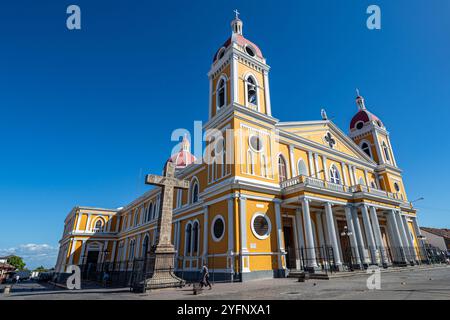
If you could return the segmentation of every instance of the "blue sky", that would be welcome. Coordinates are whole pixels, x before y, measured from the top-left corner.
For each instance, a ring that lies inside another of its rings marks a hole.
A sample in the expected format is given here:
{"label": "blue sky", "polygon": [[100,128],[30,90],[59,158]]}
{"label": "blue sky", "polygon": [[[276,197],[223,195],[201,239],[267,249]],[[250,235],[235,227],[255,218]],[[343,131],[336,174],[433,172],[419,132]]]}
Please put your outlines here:
{"label": "blue sky", "polygon": [[[450,20],[448,16],[450,2],[444,0],[422,1],[170,1],[46,1],[19,0],[0,3],[0,146],[0,252],[42,253],[39,259],[29,256],[28,264],[33,267],[37,264],[52,266],[66,215],[75,204],[116,208],[124,205],[148,189],[143,183],[144,173],[160,172],[175,143],[169,140],[174,128],[193,129],[193,120],[206,120],[208,113],[208,81],[206,76],[214,53],[230,34],[230,25],[235,7],[239,9],[244,25],[244,36],[259,45],[271,68],[270,79],[273,115],[283,121],[320,119],[320,108],[325,107],[329,117],[347,133],[350,118],[357,110],[354,100],[356,87],[360,88],[369,109],[380,117],[389,130],[397,161],[404,172],[404,180],[410,200],[423,196],[425,200],[418,203],[421,225],[450,228],[450,209],[447,205],[450,176],[447,162],[450,157],[447,122],[449,117],[450,87]],[[69,31],[66,27],[66,7],[71,4],[79,4],[82,14],[82,31]],[[370,31],[366,27],[366,8],[371,4],[380,5],[382,18],[381,30]]]}

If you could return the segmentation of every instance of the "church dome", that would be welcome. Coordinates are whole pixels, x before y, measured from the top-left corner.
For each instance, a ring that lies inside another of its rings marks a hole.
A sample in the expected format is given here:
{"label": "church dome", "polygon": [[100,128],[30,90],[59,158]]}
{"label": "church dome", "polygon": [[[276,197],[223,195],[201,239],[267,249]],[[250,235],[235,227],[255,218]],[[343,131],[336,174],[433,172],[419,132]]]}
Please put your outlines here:
{"label": "church dome", "polygon": [[258,58],[260,59],[264,59],[261,51],[259,47],[255,44],[244,37],[242,29],[243,28],[243,24],[242,20],[238,18],[239,12],[235,10],[236,15],[235,19],[231,22],[232,34],[225,42],[216,52],[213,58],[213,63],[221,59],[227,49],[234,43],[243,51],[252,57]]}
{"label": "church dome", "polygon": [[366,124],[371,123],[378,126],[379,127],[384,127],[384,126],[380,119],[375,115],[366,109],[365,105],[364,98],[358,94],[356,98],[356,103],[359,109],[359,110],[353,117],[350,123],[350,129],[351,131],[358,130],[362,129]]}
{"label": "church dome", "polygon": [[171,162],[175,164],[175,168],[177,169],[181,169],[185,168],[196,161],[196,157],[190,152],[190,145],[189,141],[185,135],[182,142],[182,146],[180,150],[180,151],[172,155],[167,161],[167,162]]}

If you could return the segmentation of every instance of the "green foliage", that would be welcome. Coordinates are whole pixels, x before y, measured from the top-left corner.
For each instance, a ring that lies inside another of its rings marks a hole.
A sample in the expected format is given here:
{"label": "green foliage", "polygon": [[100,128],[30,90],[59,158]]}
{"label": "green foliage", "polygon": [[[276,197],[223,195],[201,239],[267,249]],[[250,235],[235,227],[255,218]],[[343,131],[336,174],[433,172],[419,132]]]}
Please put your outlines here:
{"label": "green foliage", "polygon": [[41,265],[42,266],[40,266],[33,270],[33,271],[42,272],[46,272],[49,270],[47,269]]}
{"label": "green foliage", "polygon": [[25,263],[21,257],[17,256],[10,256],[8,259],[8,263],[12,265],[17,269],[19,270],[23,270],[26,264]]}

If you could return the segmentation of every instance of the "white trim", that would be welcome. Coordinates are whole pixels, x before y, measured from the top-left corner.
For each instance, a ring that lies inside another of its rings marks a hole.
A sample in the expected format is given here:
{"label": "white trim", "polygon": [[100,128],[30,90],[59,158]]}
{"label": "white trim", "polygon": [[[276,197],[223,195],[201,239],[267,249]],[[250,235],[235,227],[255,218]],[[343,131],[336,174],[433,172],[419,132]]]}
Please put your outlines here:
{"label": "white trim", "polygon": [[[251,228],[252,232],[257,239],[262,240],[266,239],[270,236],[272,228],[270,218],[265,214],[261,212],[257,212],[252,216],[251,223]],[[254,222],[257,217],[261,217],[260,216],[266,219],[266,220],[268,224],[268,229],[266,234],[261,236],[261,235],[258,234],[254,228]]]}
{"label": "white trim", "polygon": [[[210,227],[212,238],[215,242],[219,242],[223,239],[226,232],[226,225],[224,217],[221,215],[219,214],[215,216],[211,223],[211,227]],[[223,230],[222,234],[218,239],[215,235],[214,232],[214,228],[215,222],[218,220],[222,220],[223,226]]]}

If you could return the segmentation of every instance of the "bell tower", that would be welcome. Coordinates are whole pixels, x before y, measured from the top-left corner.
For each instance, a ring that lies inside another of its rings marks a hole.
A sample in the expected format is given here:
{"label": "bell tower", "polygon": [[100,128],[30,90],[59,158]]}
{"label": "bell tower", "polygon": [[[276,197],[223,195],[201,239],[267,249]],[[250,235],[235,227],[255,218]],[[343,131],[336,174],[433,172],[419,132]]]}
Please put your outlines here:
{"label": "bell tower", "polygon": [[231,22],[231,35],[216,52],[208,75],[210,85],[209,98],[209,120],[228,108],[235,106],[240,106],[271,117],[271,112],[269,82],[268,76],[270,67],[266,64],[266,60],[258,46],[243,36],[243,22],[239,17],[239,12],[235,10],[235,17]]}
{"label": "bell tower", "polygon": [[398,167],[391,144],[389,133],[381,120],[367,109],[364,98],[360,95],[357,89],[356,103],[358,111],[351,120],[350,127],[350,136],[357,145],[373,160],[377,163],[378,167],[376,171],[378,176],[379,188],[395,194],[401,199],[406,201],[406,193],[403,186],[401,171]]}

